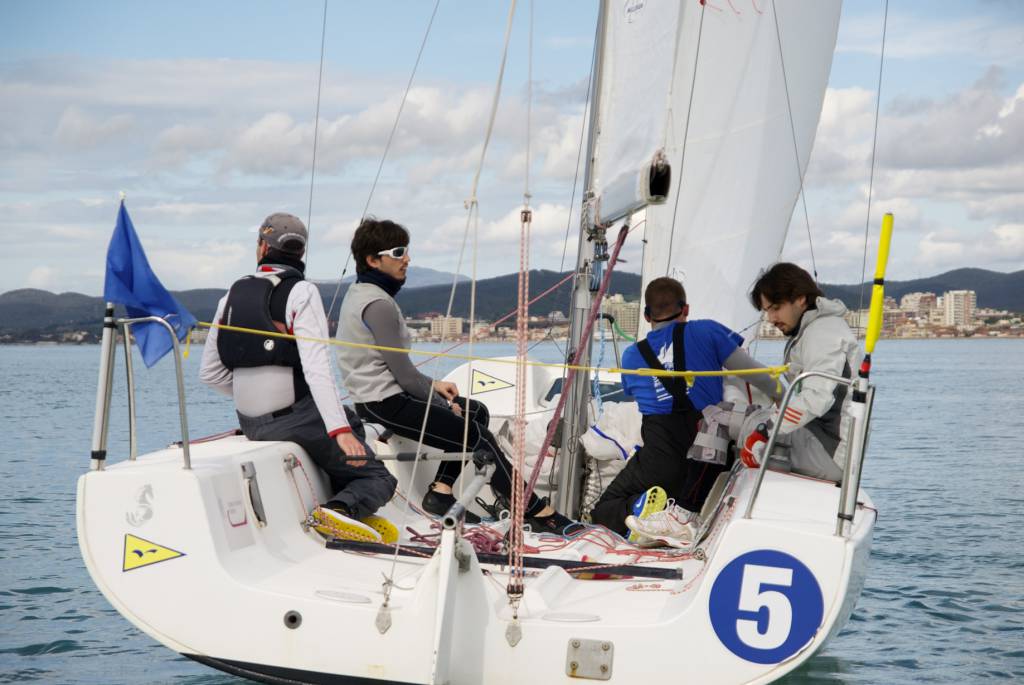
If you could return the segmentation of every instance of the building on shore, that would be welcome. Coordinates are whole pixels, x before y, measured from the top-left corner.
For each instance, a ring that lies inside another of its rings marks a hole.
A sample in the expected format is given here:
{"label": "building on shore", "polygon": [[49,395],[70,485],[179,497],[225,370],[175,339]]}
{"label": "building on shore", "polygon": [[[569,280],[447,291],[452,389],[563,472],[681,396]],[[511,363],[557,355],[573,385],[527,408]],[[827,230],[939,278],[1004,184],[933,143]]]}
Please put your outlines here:
{"label": "building on shore", "polygon": [[620,294],[613,294],[605,297],[603,304],[603,311],[615,318],[616,323],[619,329],[628,336],[635,337],[639,328],[640,306],[639,301],[628,301]]}
{"label": "building on shore", "polygon": [[929,292],[915,292],[904,295],[900,300],[899,309],[905,312],[913,318],[923,318],[927,319],[932,311],[938,309],[938,299],[935,293]]}
{"label": "building on shore", "polygon": [[976,292],[972,290],[952,290],[944,293],[942,297],[944,313],[943,325],[963,329],[972,328],[976,326],[975,318],[975,311],[977,304]]}
{"label": "building on shore", "polygon": [[449,340],[460,337],[463,335],[464,320],[462,317],[452,317],[438,316],[430,319],[430,333],[431,337],[442,338]]}

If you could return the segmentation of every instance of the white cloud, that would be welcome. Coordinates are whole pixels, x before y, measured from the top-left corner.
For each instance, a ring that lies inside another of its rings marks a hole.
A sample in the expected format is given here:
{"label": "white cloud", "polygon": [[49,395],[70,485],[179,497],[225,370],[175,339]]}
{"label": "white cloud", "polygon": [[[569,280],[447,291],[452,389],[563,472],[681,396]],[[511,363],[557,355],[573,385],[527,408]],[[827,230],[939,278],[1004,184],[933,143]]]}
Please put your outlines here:
{"label": "white cloud", "polygon": [[223,288],[255,267],[255,248],[247,248],[238,242],[212,241],[180,246],[160,246],[148,249],[148,256],[154,270],[166,286],[172,289],[189,288]]}
{"label": "white cloud", "polygon": [[28,275],[27,282],[27,287],[42,289],[52,289],[56,282],[57,271],[52,267],[44,265],[40,265],[31,269]]}
{"label": "white cloud", "polygon": [[93,241],[100,237],[97,231],[87,227],[78,225],[64,225],[56,224],[42,227],[41,231],[46,235],[63,240],[74,241]]}
{"label": "white cloud", "polygon": [[914,261],[925,267],[946,269],[981,263],[997,265],[1014,271],[1024,269],[1024,224],[1004,224],[996,227],[978,236],[966,237],[955,231],[948,229],[927,233],[918,244],[918,253]]}
{"label": "white cloud", "polygon": [[[945,58],[966,58],[989,64],[1020,65],[1024,59],[1022,54],[1019,22],[1001,20],[996,16],[951,17],[939,9],[933,12],[913,14],[896,11],[890,11],[887,28],[886,57],[893,60],[919,60],[938,57]],[[877,14],[844,20],[836,49],[836,53],[859,53],[876,57],[880,54],[882,30],[882,14],[880,5]],[[1018,4],[1014,1],[1008,4],[1012,7]]]}
{"label": "white cloud", "polygon": [[992,230],[991,234],[993,241],[984,246],[997,257],[1008,262],[1017,262],[1019,267],[1024,268],[1024,223],[1019,224],[1006,224],[998,226]]}
{"label": "white cloud", "polygon": [[153,146],[153,157],[151,164],[157,169],[161,170],[179,167],[185,164],[192,158],[202,156],[212,150],[216,150],[219,146],[216,134],[208,127],[196,124],[185,124],[177,123],[159,132],[156,136]]}
{"label": "white cloud", "polygon": [[[127,190],[132,215],[158,272],[169,287],[224,286],[251,266],[251,229],[268,212],[289,211],[306,218],[314,124],[315,64],[223,59],[108,60],[24,60],[0,71],[0,100],[21,104],[0,110],[0,175],[14,259],[48,249],[62,255],[49,261],[55,286],[84,282],[82,274],[99,267],[116,211],[116,190]],[[956,22],[934,15],[893,21],[890,55],[905,61],[952,52],[1004,66],[961,91],[883,101],[870,232],[875,235],[880,211],[895,211],[903,247],[893,258],[956,265],[955,249],[982,265],[1013,267],[1024,219],[1024,98],[1018,23],[999,26],[989,19]],[[405,223],[414,233],[414,260],[421,266],[453,271],[465,222],[464,203],[477,165],[492,94],[491,83],[445,81],[426,70],[416,77],[369,212]],[[407,74],[352,72],[329,65],[322,101],[311,240],[314,269],[328,278],[340,269],[395,117]],[[807,183],[816,258],[825,278],[860,271],[875,101],[871,85],[828,89]],[[573,263],[579,220],[567,218],[584,117],[585,73],[535,75],[531,156],[531,185],[535,214],[532,265],[556,269],[568,241],[568,263]],[[478,194],[482,213],[480,275],[507,273],[515,268],[525,155],[524,84],[507,80]],[[879,24],[864,20],[843,32],[843,50],[877,51]],[[799,208],[787,249],[802,257],[809,252]],[[638,267],[642,243],[632,236],[624,251],[628,269]],[[0,290],[22,286],[29,266],[0,283]],[[578,39],[554,37],[547,45],[570,49]],[[100,272],[87,290],[97,292]]]}
{"label": "white cloud", "polygon": [[118,114],[107,117],[102,117],[90,114],[78,106],[72,105],[65,109],[55,130],[54,135],[57,141],[73,148],[85,148],[94,147],[107,142],[116,136],[123,135],[132,129],[134,125],[134,117],[128,114]]}

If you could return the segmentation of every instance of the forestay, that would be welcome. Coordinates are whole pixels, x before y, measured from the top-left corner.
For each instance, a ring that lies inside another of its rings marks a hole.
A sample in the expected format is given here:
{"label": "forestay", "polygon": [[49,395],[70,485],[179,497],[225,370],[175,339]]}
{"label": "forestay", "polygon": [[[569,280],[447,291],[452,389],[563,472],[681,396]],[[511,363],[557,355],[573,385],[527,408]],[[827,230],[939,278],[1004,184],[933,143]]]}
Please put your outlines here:
{"label": "forestay", "polygon": [[[758,317],[744,296],[761,268],[778,259],[809,159],[827,85],[840,14],[841,0],[780,0],[759,2],[735,0],[723,8],[689,0],[679,3],[648,3],[632,18],[660,28],[654,41],[659,43],[667,27],[680,27],[670,90],[664,148],[672,167],[671,193],[666,204],[648,207],[645,226],[644,287],[652,279],[667,274],[684,281],[694,318],[713,318],[738,331],[754,322]],[[660,100],[665,87],[658,85],[646,95],[631,93],[633,111]],[[617,143],[604,125],[598,142],[615,150],[629,143]],[[646,121],[653,131],[659,125]],[[616,53],[605,51],[610,60]]]}

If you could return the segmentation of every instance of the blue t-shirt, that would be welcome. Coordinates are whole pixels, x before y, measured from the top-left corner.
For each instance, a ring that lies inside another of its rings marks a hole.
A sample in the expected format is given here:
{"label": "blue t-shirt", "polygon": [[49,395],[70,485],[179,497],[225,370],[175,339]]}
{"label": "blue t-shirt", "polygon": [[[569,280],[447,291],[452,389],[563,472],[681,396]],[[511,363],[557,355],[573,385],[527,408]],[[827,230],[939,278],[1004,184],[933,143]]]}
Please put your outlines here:
{"label": "blue t-shirt", "polygon": [[[716,321],[710,320],[696,320],[687,322],[684,332],[684,344],[687,370],[693,371],[720,371],[725,361],[743,342],[742,337]],[[622,385],[625,392],[635,398],[643,415],[672,413],[673,398],[657,377],[623,374]],[[704,407],[723,401],[723,382],[721,377],[698,377],[688,391],[688,397],[696,410],[701,411]],[[646,338],[655,354],[666,370],[673,370],[673,356],[672,333],[675,327],[682,324],[677,323],[649,332]],[[622,356],[621,366],[626,369],[649,368],[634,343],[626,349]]]}

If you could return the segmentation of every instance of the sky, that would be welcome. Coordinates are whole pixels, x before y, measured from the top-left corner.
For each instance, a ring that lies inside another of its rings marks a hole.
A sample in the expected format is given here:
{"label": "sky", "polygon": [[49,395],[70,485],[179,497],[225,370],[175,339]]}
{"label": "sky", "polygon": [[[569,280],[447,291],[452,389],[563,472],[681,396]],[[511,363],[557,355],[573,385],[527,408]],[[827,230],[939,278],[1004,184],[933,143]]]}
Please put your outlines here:
{"label": "sky", "polygon": [[[121,191],[152,265],[169,289],[224,288],[253,266],[257,226],[268,213],[288,210],[310,223],[309,277],[337,279],[345,263],[351,235],[369,200],[369,213],[410,227],[413,264],[453,272],[498,70],[509,6],[506,1],[440,0],[395,136],[371,199],[373,181],[434,8],[434,1],[328,1],[325,24],[323,0],[131,2],[3,0],[0,11],[0,226],[9,265],[0,274],[0,293],[27,287],[101,295],[105,255]],[[968,265],[1006,272],[1024,269],[1024,3],[1013,0],[890,0],[870,220],[867,205],[885,2],[881,0],[846,0],[828,89],[805,185],[811,240],[799,204],[782,257],[816,269],[824,283],[860,282],[866,225],[871,252],[883,212],[897,215],[889,278],[904,281]],[[534,218],[531,266],[567,270],[574,262],[580,189],[573,195],[597,11],[593,0],[534,3],[532,79],[528,77],[530,2],[518,2],[498,115],[477,195],[480,211],[479,278],[514,272],[517,267],[519,216],[528,165]],[[314,127],[322,30],[326,39],[319,123]],[[767,0],[708,0],[714,11]],[[311,188],[314,131],[317,135],[315,180]],[[641,262],[627,247],[627,270]]]}

